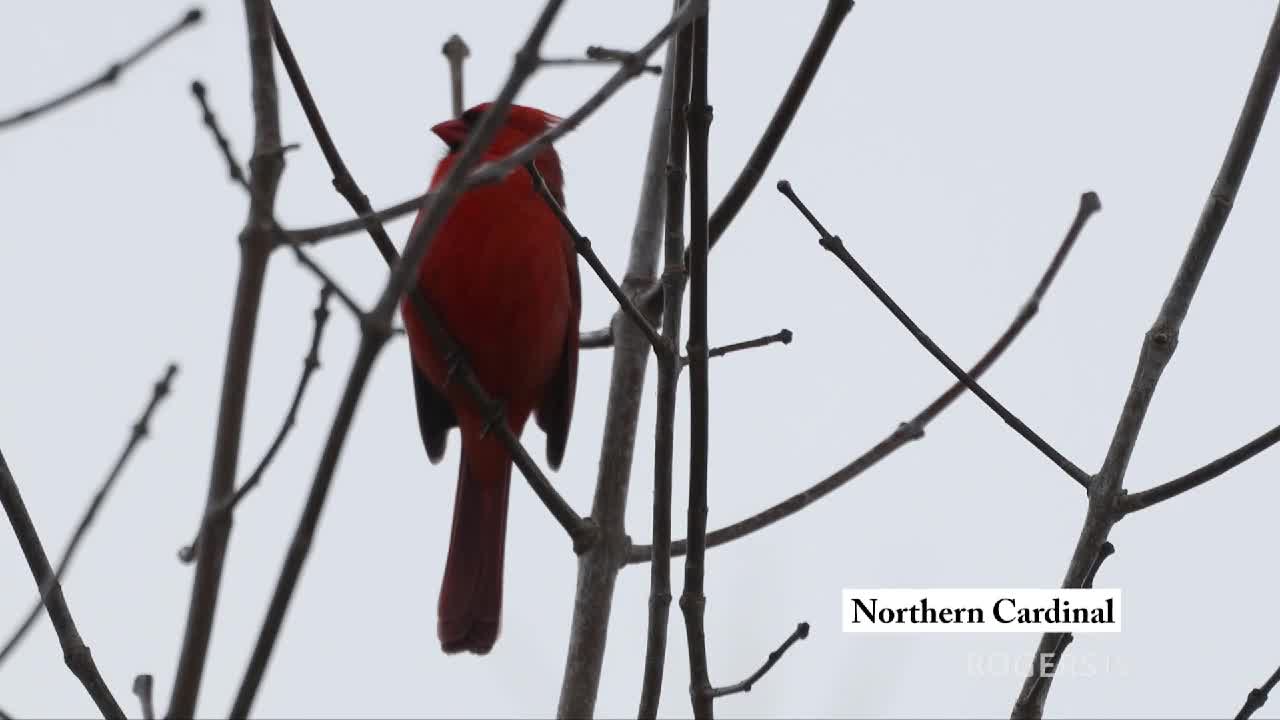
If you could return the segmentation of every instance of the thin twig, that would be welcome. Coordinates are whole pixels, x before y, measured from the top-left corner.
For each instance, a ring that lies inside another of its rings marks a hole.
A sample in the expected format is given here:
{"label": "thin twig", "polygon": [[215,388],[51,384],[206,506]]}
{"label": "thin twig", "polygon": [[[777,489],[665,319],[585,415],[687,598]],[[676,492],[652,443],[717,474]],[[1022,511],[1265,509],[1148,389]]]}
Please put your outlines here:
{"label": "thin twig", "polygon": [[[898,449],[912,441],[923,437],[926,426],[966,391],[964,383],[956,382],[912,419],[901,424],[885,438],[852,462],[810,487],[748,518],[708,533],[707,540],[708,547],[725,544],[771,525],[800,511],[844,485]],[[979,378],[1002,356],[1038,312],[1041,303],[1064,260],[1075,244],[1088,218],[1101,208],[1095,193],[1090,192],[1083,195],[1071,226],[1033,292],[1006,329],[969,371],[970,377]],[[628,564],[651,561],[653,549],[646,545],[634,545],[629,552]],[[672,555],[682,555],[686,549],[686,540],[678,540],[672,546]]]}
{"label": "thin twig", "polygon": [[714,699],[742,692],[750,692],[754,684],[762,678],[782,657],[791,646],[800,640],[807,638],[809,633],[809,624],[802,621],[786,640],[775,650],[770,652],[765,663],[755,672],[741,682],[731,685],[712,689],[710,694]]}
{"label": "thin twig", "polygon": [[[629,51],[593,45],[588,47],[585,52],[585,56],[589,59],[593,60],[615,62],[630,62],[633,54]],[[659,75],[662,73],[662,66],[653,64],[643,66],[643,72]]]}
{"label": "thin twig", "polygon": [[[303,368],[290,405],[283,421],[268,449],[250,475],[236,490],[231,497],[211,510],[212,514],[223,515],[233,513],[245,496],[257,486],[296,423],[296,417],[307,388],[315,372],[320,366],[319,350],[324,330],[331,315],[327,305],[335,289],[329,285],[324,285],[320,291],[318,303],[313,312],[313,330],[308,351],[303,360]],[[195,558],[195,550],[210,516],[206,516],[201,522],[201,526],[191,543],[178,551],[179,559],[186,564]]]}
{"label": "thin twig", "polygon": [[[1280,73],[1280,10],[1278,6],[1226,154],[1171,287],[1151,328],[1144,337],[1135,373],[1102,466],[1091,489],[1086,515],[1063,582],[1063,588],[1080,587],[1115,523],[1123,516],[1119,503],[1127,468],[1157,385],[1177,345],[1179,333],[1205,269],[1228,218],[1266,116]],[[1052,678],[1043,684],[1040,692],[1032,693],[1038,679],[1032,673],[1026,680],[1011,712],[1015,718],[1041,718]],[[1041,637],[1037,653],[1049,652],[1058,642],[1056,633],[1047,633]]]}
{"label": "thin twig", "polygon": [[1189,473],[1146,490],[1121,496],[1118,500],[1119,511],[1125,514],[1141,510],[1179,495],[1202,485],[1222,475],[1271,447],[1280,441],[1280,426],[1277,426],[1235,450]]}
{"label": "thin twig", "polygon": [[154,720],[155,716],[153,696],[153,676],[149,674],[140,674],[135,677],[132,689],[134,694],[138,697],[140,703],[142,715],[144,720]]}
{"label": "thin twig", "polygon": [[230,146],[229,141],[222,130],[208,101],[206,88],[202,82],[197,80],[192,82],[191,91],[199,104],[202,112],[202,121],[212,135],[227,166],[229,178],[241,186],[247,191],[249,188],[248,181]]}
{"label": "thin twig", "polygon": [[705,562],[708,497],[709,428],[708,287],[707,261],[709,248],[708,208],[708,141],[712,112],[708,97],[709,17],[705,14],[693,23],[690,97],[687,111],[690,185],[689,322],[687,348],[690,376],[690,436],[689,493],[687,509],[688,545],[683,588],[679,604],[684,616],[690,667],[690,696],[694,717],[700,720],[714,717],[709,674],[705,621]]}
{"label": "thin twig", "polygon": [[34,578],[38,592],[44,592],[44,604],[58,638],[66,664],[84,687],[104,717],[110,720],[122,720],[126,717],[102,677],[72,618],[61,588],[4,456],[0,451],[0,504],[4,509]]}
{"label": "thin twig", "polygon": [[789,199],[821,235],[820,245],[837,257],[885,306],[915,338],[931,354],[1022,437],[1039,450],[1086,490],[1090,487],[1091,477],[1059,452],[992,396],[961,368],[933,341],[918,326],[879,285],[848,251],[839,237],[831,235],[797,196],[788,181],[784,180],[778,182],[778,190]]}
{"label": "thin twig", "polygon": [[[541,63],[548,66],[575,66],[626,63],[632,61],[632,52],[598,46],[588,46],[583,57],[543,58]],[[642,67],[642,72],[658,75],[662,74],[662,67],[658,65],[647,64]]]}
{"label": "thin twig", "polygon": [[1236,716],[1236,720],[1247,720],[1267,702],[1269,693],[1275,689],[1280,682],[1280,668],[1277,669],[1260,688],[1251,689],[1243,706]]}
{"label": "thin twig", "polygon": [[592,331],[582,332],[579,337],[579,349],[601,349],[613,346],[613,334],[612,325]]}
{"label": "thin twig", "polygon": [[339,298],[340,302],[358,319],[363,319],[366,313],[359,305],[350,294],[343,290],[333,277],[299,245],[290,243],[289,247],[293,251],[298,262],[315,275],[321,282],[322,286],[326,288]]}
{"label": "thin twig", "polygon": [[143,59],[182,31],[199,23],[203,16],[203,11],[198,7],[192,7],[176,23],[172,24],[132,53],[125,57],[108,65],[102,73],[74,88],[54,98],[6,117],[0,118],[0,131],[33,119],[48,112],[55,110],[101,88],[112,85],[132,66]]}
{"label": "thin twig", "polygon": [[178,370],[177,364],[169,364],[160,379],[154,384],[151,396],[141,415],[132,426],[124,447],[83,513],[59,561],[51,582],[45,585],[31,609],[0,652],[0,665],[13,653],[37,619],[45,600],[55,584],[64,578],[72,559],[136,448],[148,435],[152,415],[161,402],[171,391],[172,381]]}
{"label": "thin twig", "polygon": [[590,240],[579,232],[552,194],[539,170],[531,161],[525,167],[533,179],[533,184],[536,191],[556,216],[562,226],[572,239],[577,253],[584,258],[630,319],[637,324],[656,351],[660,351],[665,345],[663,338],[620,287],[593,249]]}
{"label": "thin twig", "polygon": [[463,63],[470,54],[469,48],[459,34],[452,34],[442,47],[442,53],[447,59],[449,67],[451,83],[451,106],[454,118],[460,117],[465,106],[464,97],[464,81]]}
{"label": "thin twig", "polygon": [[672,517],[672,494],[678,381],[682,367],[676,356],[681,332],[682,304],[687,274],[683,264],[687,137],[686,113],[689,95],[692,36],[691,28],[685,28],[678,35],[674,45],[673,77],[665,78],[664,87],[671,86],[666,105],[669,109],[669,143],[665,177],[665,206],[664,267],[661,280],[664,292],[663,352],[658,354],[657,407],[655,422],[655,447],[652,534],[655,551],[651,571],[645,657],[638,716],[642,720],[651,720],[657,716],[664,675],[671,600],[670,550]]}
{"label": "thin twig", "polygon": [[[793,333],[788,329],[784,329],[774,334],[717,347],[711,348],[708,354],[710,359],[745,350],[763,347],[773,344],[789,344],[793,339]],[[682,363],[687,364],[689,358],[682,358]]]}
{"label": "thin twig", "polygon": [[[234,493],[254,340],[268,261],[275,246],[273,208],[284,165],[271,36],[269,3],[264,0],[244,0],[248,41],[254,122],[255,127],[253,149],[249,162],[249,213],[240,235],[240,267],[232,314],[204,516]],[[185,629],[167,714],[171,719],[194,716],[213,626],[231,527],[229,515],[212,519],[205,527],[199,545]]]}

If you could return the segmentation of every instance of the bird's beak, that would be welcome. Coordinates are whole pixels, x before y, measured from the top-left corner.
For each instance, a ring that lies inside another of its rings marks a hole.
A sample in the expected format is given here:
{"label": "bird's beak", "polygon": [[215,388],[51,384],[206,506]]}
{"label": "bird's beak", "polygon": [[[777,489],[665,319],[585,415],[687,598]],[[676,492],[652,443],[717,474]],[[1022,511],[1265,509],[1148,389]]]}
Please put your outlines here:
{"label": "bird's beak", "polygon": [[460,119],[452,119],[447,121],[439,123],[431,128],[432,132],[438,136],[451,150],[455,150],[465,141],[468,134],[468,126]]}

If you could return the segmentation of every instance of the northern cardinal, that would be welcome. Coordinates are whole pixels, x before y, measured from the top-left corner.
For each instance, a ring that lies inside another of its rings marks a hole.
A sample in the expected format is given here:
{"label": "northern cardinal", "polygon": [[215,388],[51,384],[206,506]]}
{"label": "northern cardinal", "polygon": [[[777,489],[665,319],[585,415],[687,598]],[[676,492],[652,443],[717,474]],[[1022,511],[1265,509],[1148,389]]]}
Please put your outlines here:
{"label": "northern cardinal", "polygon": [[[546,435],[547,463],[557,469],[563,457],[574,403],[578,354],[580,283],[572,240],[532,185],[533,177],[522,167],[498,183],[474,187],[462,194],[432,241],[418,271],[418,288],[462,350],[479,383],[503,406],[506,423],[518,437],[532,411]],[[461,454],[450,544],[438,606],[438,636],[444,652],[486,653],[494,646],[499,630],[502,595],[504,546],[512,459],[469,392],[460,383],[450,382],[450,361],[435,347],[407,297],[401,308],[409,339],[419,426],[428,457],[435,464],[443,455],[449,428],[460,428]],[[534,107],[514,106],[484,156],[485,161],[500,159],[560,120]],[[431,184],[436,187],[456,161],[458,150],[489,105],[485,103],[431,129],[450,149],[437,166]],[[557,152],[548,146],[534,161],[556,200],[563,206],[563,178]]]}

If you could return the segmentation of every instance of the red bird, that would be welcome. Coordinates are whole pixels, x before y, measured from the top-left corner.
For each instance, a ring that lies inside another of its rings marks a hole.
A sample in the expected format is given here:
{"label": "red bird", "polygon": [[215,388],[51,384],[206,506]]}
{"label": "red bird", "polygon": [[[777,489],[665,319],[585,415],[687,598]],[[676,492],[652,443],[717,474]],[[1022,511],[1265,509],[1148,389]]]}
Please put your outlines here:
{"label": "red bird", "polygon": [[[556,469],[563,458],[573,407],[577,372],[580,303],[580,283],[572,240],[534,187],[529,171],[521,167],[498,183],[475,187],[462,194],[432,241],[418,271],[418,287],[458,345],[482,386],[503,405],[506,422],[518,437],[531,412],[546,435],[547,460]],[[461,383],[450,383],[449,361],[432,343],[406,298],[401,308],[410,344],[419,427],[428,456],[434,464],[443,457],[448,429],[459,427],[462,445],[450,544],[439,601],[438,634],[444,652],[486,653],[495,645],[500,623],[505,535],[512,461],[500,439],[487,431],[487,419]],[[485,161],[498,160],[559,121],[556,117],[531,107],[512,106],[508,118],[483,156]],[[450,149],[435,170],[431,187],[439,184],[457,160],[457,152],[489,104],[482,104],[431,129]],[[548,146],[534,161],[556,199],[563,206],[563,177],[557,152]]]}

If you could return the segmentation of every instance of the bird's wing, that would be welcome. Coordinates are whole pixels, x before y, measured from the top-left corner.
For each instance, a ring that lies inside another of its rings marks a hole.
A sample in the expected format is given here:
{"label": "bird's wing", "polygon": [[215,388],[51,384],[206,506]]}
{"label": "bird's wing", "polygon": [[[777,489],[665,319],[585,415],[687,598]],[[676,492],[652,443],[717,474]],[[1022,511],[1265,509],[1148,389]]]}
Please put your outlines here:
{"label": "bird's wing", "polygon": [[546,434],[546,450],[548,463],[554,469],[558,468],[563,458],[574,405],[579,348],[579,322],[581,306],[581,292],[576,253],[571,240],[565,233],[565,253],[570,285],[571,310],[562,353],[559,362],[536,413],[536,419],[539,426]]}
{"label": "bird's wing", "polygon": [[433,463],[438,463],[443,457],[446,447],[448,430],[458,425],[456,416],[451,406],[446,399],[430,382],[411,358],[411,362],[419,427],[424,445],[429,459]]}

